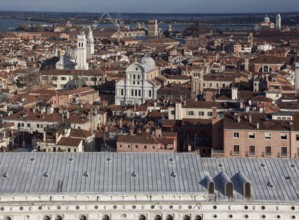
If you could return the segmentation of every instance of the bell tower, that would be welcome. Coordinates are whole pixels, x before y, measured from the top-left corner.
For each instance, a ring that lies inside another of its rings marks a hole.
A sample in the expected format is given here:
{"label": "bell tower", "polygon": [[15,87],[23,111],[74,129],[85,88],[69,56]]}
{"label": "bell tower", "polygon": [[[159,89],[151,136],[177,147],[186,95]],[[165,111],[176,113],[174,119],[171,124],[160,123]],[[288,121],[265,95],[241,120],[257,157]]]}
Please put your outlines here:
{"label": "bell tower", "polygon": [[77,42],[76,57],[76,61],[77,65],[76,65],[75,69],[80,70],[88,70],[87,55],[86,41],[86,37],[84,32],[82,29],[79,34],[77,36]]}
{"label": "bell tower", "polygon": [[88,26],[87,42],[87,57],[88,59],[91,58],[94,53],[94,41],[93,32],[91,28],[91,26]]}

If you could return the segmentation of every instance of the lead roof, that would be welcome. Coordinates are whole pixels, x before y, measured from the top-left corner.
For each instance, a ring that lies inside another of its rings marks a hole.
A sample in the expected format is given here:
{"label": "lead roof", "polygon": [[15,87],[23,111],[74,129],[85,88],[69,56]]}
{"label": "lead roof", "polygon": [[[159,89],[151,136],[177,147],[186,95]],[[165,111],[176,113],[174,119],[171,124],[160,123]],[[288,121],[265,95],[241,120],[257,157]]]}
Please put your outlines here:
{"label": "lead roof", "polygon": [[295,159],[237,158],[200,158],[197,154],[191,153],[78,153],[35,153],[0,153],[0,195],[9,195],[13,194],[22,195],[59,194],[156,194],[188,194],[197,195],[208,194],[206,182],[207,175],[211,177],[215,183],[215,195],[218,201],[229,199],[224,195],[222,182],[220,176],[222,172],[230,179],[234,186],[234,200],[244,200],[242,193],[241,182],[238,178],[239,172],[251,182],[252,200],[259,201],[274,201],[278,202],[299,201],[299,160]]}

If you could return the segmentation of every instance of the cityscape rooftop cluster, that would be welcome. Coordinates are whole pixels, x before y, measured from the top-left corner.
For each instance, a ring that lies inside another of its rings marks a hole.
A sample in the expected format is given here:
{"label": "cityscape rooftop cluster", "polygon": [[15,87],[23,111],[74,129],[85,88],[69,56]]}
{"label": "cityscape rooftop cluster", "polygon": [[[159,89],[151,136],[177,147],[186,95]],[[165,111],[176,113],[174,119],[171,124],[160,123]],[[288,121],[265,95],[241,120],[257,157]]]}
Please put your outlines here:
{"label": "cityscape rooftop cluster", "polygon": [[10,220],[29,219],[78,219],[82,220],[147,219],[163,220],[240,219],[299,219],[298,168],[299,146],[299,56],[299,30],[297,25],[284,26],[283,15],[277,14],[273,23],[268,15],[250,30],[227,30],[217,31],[204,28],[197,23],[183,32],[176,31],[170,23],[166,31],[161,30],[159,21],[154,18],[145,23],[137,22],[136,27],[128,26],[125,21],[112,18],[107,14],[106,22],[112,22],[112,27],[101,28],[94,24],[78,25],[69,21],[50,26],[44,31],[36,31],[32,25],[26,31],[6,32],[0,33],[0,200],[0,219]]}

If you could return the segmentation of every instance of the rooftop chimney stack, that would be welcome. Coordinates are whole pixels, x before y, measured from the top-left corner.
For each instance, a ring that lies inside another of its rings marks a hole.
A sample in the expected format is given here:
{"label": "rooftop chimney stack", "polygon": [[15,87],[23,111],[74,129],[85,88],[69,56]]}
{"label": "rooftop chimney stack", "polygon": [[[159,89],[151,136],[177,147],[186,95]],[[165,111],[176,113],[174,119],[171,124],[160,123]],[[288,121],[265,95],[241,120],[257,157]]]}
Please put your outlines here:
{"label": "rooftop chimney stack", "polygon": [[238,88],[236,87],[232,87],[231,90],[231,99],[233,100],[237,100],[238,98]]}
{"label": "rooftop chimney stack", "polygon": [[299,90],[299,64],[298,60],[294,61],[296,62],[295,65],[295,88],[298,92]]}

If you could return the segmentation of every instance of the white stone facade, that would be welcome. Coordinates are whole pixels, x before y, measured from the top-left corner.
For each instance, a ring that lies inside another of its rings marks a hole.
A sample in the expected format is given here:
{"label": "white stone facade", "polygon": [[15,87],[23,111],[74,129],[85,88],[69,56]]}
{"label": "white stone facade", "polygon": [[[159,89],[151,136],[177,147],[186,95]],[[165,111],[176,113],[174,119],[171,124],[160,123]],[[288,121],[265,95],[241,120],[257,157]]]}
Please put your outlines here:
{"label": "white stone facade", "polygon": [[156,77],[159,75],[159,71],[154,62],[152,58],[147,57],[142,59],[140,63],[134,63],[129,66],[126,71],[126,78],[117,82],[116,86],[115,99],[115,105],[139,105],[145,103],[146,100],[157,99],[157,91],[160,87],[154,79]]}
{"label": "white stone facade", "polygon": [[105,220],[108,216],[110,220],[132,220],[137,219],[155,220],[160,216],[162,220],[194,220],[219,219],[223,220],[228,219],[272,219],[281,219],[285,220],[290,219],[299,219],[299,203],[289,203],[249,202],[251,201],[235,202],[226,201],[218,202],[209,202],[204,195],[157,194],[155,195],[141,194],[97,195],[56,195],[52,195],[18,196],[14,195],[6,196],[2,196],[0,200],[0,220],[22,220],[26,219],[35,220],[51,219],[76,220],[82,219],[93,220]]}

